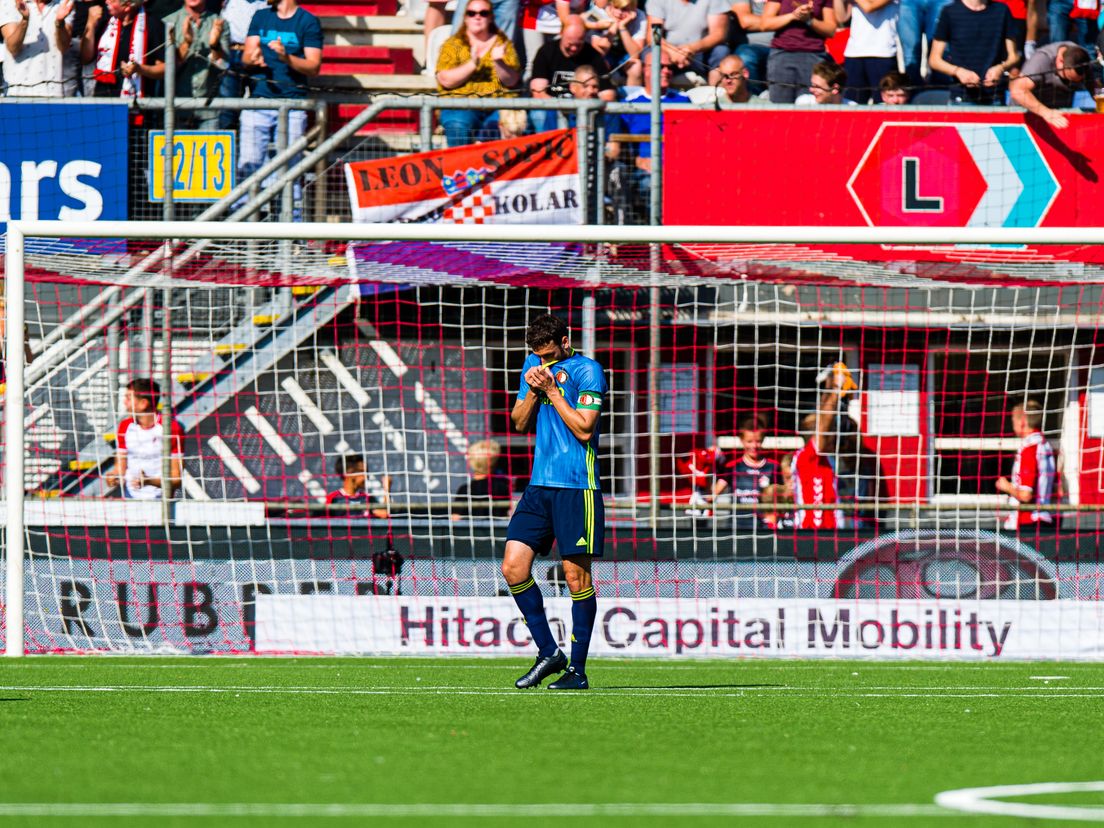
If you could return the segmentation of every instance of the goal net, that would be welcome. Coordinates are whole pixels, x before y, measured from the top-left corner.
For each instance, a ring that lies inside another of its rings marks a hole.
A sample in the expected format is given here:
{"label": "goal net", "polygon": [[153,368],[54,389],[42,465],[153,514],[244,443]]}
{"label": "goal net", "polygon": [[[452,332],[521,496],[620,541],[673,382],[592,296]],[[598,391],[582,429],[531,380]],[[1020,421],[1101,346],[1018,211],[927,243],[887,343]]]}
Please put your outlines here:
{"label": "goal net", "polygon": [[[869,229],[580,228],[150,224],[14,225],[7,241],[6,547],[6,638],[9,652],[529,654],[529,636],[498,570],[511,510],[530,476],[534,436],[510,428],[531,319],[550,310],[570,325],[572,345],[604,366],[607,380],[598,461],[606,510],[605,556],[593,566],[600,610],[592,651],[606,655],[966,658],[1089,658],[1104,655],[1098,551],[1104,486],[1104,358],[1097,354],[1104,271],[1100,249],[1055,232],[1026,244],[997,232],[909,231],[876,240]],[[534,567],[558,635],[569,634],[570,601],[555,551]]]}

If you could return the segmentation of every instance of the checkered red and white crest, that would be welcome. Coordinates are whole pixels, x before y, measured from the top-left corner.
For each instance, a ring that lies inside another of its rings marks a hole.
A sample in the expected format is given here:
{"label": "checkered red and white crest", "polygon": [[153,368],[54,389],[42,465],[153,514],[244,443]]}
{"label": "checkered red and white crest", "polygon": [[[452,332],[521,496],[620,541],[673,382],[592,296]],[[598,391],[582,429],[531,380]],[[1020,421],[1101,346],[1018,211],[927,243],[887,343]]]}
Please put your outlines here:
{"label": "checkered red and white crest", "polygon": [[445,209],[441,216],[441,222],[483,224],[488,217],[494,215],[494,203],[490,193],[490,185],[485,185],[467,194],[464,198]]}

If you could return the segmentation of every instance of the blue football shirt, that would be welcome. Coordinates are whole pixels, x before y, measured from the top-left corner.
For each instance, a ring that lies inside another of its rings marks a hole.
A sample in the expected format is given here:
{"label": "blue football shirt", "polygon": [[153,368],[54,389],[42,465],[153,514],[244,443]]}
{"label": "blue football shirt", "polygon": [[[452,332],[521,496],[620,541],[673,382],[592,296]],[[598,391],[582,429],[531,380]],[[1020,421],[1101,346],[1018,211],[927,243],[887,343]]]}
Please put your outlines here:
{"label": "blue football shirt", "polygon": [[[573,434],[543,393],[536,420],[536,445],[530,484],[547,487],[601,490],[601,481],[597,454],[600,434],[597,426],[589,442],[584,444]],[[608,388],[603,370],[596,361],[573,351],[565,360],[545,364],[552,370],[558,389],[574,408],[601,410]],[[534,354],[530,354],[523,365],[517,400],[525,399],[531,388],[523,377],[530,368],[541,364],[541,360]]]}

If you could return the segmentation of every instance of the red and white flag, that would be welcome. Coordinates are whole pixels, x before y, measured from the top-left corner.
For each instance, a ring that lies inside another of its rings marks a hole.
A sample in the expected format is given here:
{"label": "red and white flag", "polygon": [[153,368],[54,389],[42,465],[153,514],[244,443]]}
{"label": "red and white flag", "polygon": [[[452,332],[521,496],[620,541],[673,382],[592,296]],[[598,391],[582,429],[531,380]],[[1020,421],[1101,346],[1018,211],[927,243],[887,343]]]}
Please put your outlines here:
{"label": "red and white flag", "polygon": [[576,138],[575,130],[559,130],[528,136],[384,159],[346,163],[345,170],[355,222],[435,222],[473,224],[498,223],[582,224]]}

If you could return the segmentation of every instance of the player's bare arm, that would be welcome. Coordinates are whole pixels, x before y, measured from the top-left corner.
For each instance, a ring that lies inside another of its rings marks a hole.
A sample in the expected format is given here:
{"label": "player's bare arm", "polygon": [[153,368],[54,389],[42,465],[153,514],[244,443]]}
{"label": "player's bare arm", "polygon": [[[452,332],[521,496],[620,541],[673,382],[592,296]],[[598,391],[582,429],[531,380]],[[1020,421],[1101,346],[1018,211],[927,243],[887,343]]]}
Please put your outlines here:
{"label": "player's bare arm", "polygon": [[824,454],[832,448],[833,442],[830,438],[830,433],[837,413],[840,400],[850,391],[856,388],[849,371],[843,363],[837,363],[832,369],[826,380],[827,387],[821,396],[817,412],[816,428],[814,436],[818,453]]}
{"label": "player's bare arm", "polygon": [[515,430],[519,433],[526,433],[532,430],[540,402],[540,394],[531,388],[525,398],[516,400],[511,413],[511,421]]}
{"label": "player's bare arm", "polygon": [[1015,486],[1008,478],[1002,476],[997,480],[996,489],[1000,492],[1007,495],[1024,504],[1031,503],[1035,497],[1031,488]]}
{"label": "player's bare arm", "polygon": [[125,455],[117,455],[114,466],[104,477],[104,481],[108,488],[113,488],[118,486],[125,477],[127,469],[127,460]]}

